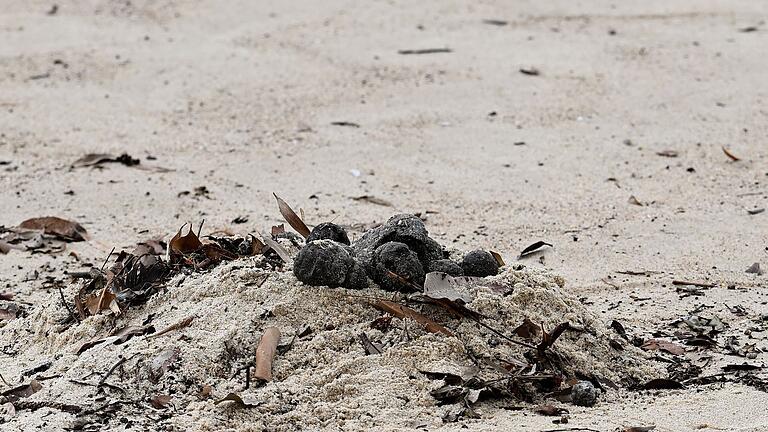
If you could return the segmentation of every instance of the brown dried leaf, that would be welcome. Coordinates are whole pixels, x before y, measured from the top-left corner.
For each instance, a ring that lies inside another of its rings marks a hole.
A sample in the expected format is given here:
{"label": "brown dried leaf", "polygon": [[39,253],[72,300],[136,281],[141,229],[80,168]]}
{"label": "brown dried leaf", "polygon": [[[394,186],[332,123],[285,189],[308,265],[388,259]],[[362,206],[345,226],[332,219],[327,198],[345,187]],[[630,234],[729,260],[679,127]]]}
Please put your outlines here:
{"label": "brown dried leaf", "polygon": [[741,159],[733,154],[727,149],[723,146],[722,149],[725,155],[733,161],[736,162],[741,160]]}
{"label": "brown dried leaf", "polygon": [[634,195],[633,195],[629,197],[628,202],[630,204],[640,206],[644,206],[644,204],[637,199]]}
{"label": "brown dried leaf", "polygon": [[538,406],[535,410],[536,413],[546,416],[559,416],[568,413],[568,410],[564,408],[558,408],[550,404],[542,405]]}
{"label": "brown dried leaf", "polygon": [[13,402],[20,399],[28,397],[42,389],[42,385],[38,381],[33,379],[27,384],[21,385],[3,392],[0,395],[1,396],[5,397],[8,401]]}
{"label": "brown dried leaf", "polygon": [[253,408],[259,405],[257,402],[248,400],[248,401],[245,400],[240,396],[234,393],[230,393],[225,397],[213,403],[217,405],[223,402],[228,401],[232,401],[236,407],[241,408]]}
{"label": "brown dried leaf", "polygon": [[440,333],[449,336],[453,336],[453,334],[446,328],[427,317],[412,309],[400,304],[384,300],[377,300],[371,303],[372,306],[380,310],[391,314],[401,319],[409,318],[423,325],[428,332],[435,333]]}
{"label": "brown dried leaf", "polygon": [[192,225],[190,225],[188,233],[182,237],[182,232],[183,226],[173,238],[169,241],[169,248],[172,254],[180,254],[182,255],[197,251],[202,245],[202,243],[197,236],[192,230]]}
{"label": "brown dried leaf", "polygon": [[274,193],[273,194],[276,199],[281,213],[290,226],[306,239],[310,235],[310,230],[303,221],[292,209],[288,204]]}
{"label": "brown dried leaf", "polygon": [[108,287],[104,287],[99,294],[95,293],[90,294],[85,300],[84,304],[85,308],[90,315],[95,315],[104,310],[110,309],[115,315],[119,315],[121,311],[117,303],[116,296]]}
{"label": "brown dried leaf", "polygon": [[46,234],[52,235],[67,241],[84,241],[88,239],[88,233],[81,225],[76,222],[56,217],[39,217],[25,220],[19,224],[18,228],[28,230],[41,230]]}
{"label": "brown dried leaf", "polygon": [[513,330],[513,333],[525,339],[534,340],[540,332],[540,327],[527,318],[525,318],[522,324]]}
{"label": "brown dried leaf", "polygon": [[641,347],[642,349],[650,351],[654,351],[658,350],[666,352],[673,355],[682,355],[685,353],[685,349],[681,346],[669,341],[667,341],[656,339],[650,339],[645,342]]}
{"label": "brown dried leaf", "polygon": [[502,257],[499,253],[492,250],[489,250],[489,252],[494,258],[499,266],[500,267],[502,267],[506,265]]}
{"label": "brown dried leaf", "polygon": [[146,339],[150,339],[158,337],[166,334],[172,331],[179,330],[183,328],[187,327],[194,321],[194,316],[190,316],[169,326],[157,332],[146,337]]}
{"label": "brown dried leaf", "polygon": [[150,399],[150,403],[154,408],[159,409],[165,409],[172,399],[171,395],[160,394],[156,395]]}

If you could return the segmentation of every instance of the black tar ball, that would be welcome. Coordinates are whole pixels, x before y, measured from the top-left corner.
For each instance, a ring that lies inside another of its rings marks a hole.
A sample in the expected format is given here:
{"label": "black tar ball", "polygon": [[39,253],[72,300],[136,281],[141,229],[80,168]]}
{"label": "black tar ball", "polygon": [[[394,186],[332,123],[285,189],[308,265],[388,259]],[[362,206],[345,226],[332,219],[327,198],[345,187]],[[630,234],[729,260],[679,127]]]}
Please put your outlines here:
{"label": "black tar ball", "polygon": [[475,250],[465,255],[461,263],[462,268],[465,276],[483,277],[497,275],[499,266],[497,261],[489,252],[482,250]]}
{"label": "black tar ball", "polygon": [[322,223],[314,227],[306,241],[308,243],[315,240],[319,240],[323,239],[332,240],[346,245],[350,245],[350,241],[346,232],[342,227],[333,223],[327,222],[326,223]]}
{"label": "black tar ball", "polygon": [[413,282],[418,285],[424,284],[425,272],[417,254],[409,248],[406,244],[398,242],[387,242],[375,249],[373,260],[374,264],[372,277],[382,288],[392,291],[414,291],[415,289],[407,283],[403,283],[399,278],[391,276],[390,271],[408,281]]}
{"label": "black tar ball", "polygon": [[429,272],[442,272],[454,277],[459,276],[463,276],[464,274],[462,267],[449,259],[440,259],[442,260],[431,261],[429,264]]}
{"label": "black tar ball", "polygon": [[294,262],[293,272],[298,280],[309,285],[335,287],[344,286],[348,273],[354,269],[355,263],[351,255],[343,245],[330,240],[317,240],[306,244],[299,252]]}

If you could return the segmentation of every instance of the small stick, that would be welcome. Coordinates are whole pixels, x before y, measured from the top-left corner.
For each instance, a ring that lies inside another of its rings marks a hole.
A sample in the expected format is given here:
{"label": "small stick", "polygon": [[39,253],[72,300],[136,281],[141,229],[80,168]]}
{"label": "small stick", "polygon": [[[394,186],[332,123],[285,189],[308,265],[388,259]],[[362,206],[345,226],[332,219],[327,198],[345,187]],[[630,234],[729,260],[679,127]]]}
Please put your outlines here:
{"label": "small stick", "polygon": [[121,365],[127,360],[126,358],[121,356],[120,358],[108,371],[99,381],[97,385],[97,387],[99,387],[103,385],[108,377]]}
{"label": "small stick", "polygon": [[175,323],[164,329],[156,333],[146,336],[145,339],[152,339],[163,335],[175,330],[181,329],[186,327],[190,325],[194,319],[194,316],[190,316],[180,321]]}
{"label": "small stick", "polygon": [[699,282],[686,281],[680,280],[673,280],[672,284],[678,286],[693,286],[705,288],[710,288],[718,286],[715,284],[711,284]]}
{"label": "small stick", "polygon": [[115,251],[115,247],[113,247],[99,270],[103,271],[111,256],[114,252]]}
{"label": "small stick", "polygon": [[272,365],[274,357],[280,337],[280,332],[278,328],[274,327],[269,327],[265,329],[256,351],[255,373],[254,378],[267,382],[272,380]]}
{"label": "small stick", "polygon": [[63,304],[69,313],[71,318],[72,318],[77,322],[79,323],[80,321],[79,317],[77,317],[69,306],[65,299],[61,285],[57,286],[60,296],[60,298]]}

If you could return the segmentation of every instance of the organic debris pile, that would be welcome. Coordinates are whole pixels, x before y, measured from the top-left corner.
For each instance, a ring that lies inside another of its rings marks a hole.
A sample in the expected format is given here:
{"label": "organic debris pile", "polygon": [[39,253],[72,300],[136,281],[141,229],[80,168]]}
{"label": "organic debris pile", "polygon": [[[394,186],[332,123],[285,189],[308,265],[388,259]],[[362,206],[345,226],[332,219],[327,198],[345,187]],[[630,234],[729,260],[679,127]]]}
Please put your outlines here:
{"label": "organic debris pile", "polygon": [[[311,229],[279,198],[281,213],[300,236],[275,226],[270,234],[239,236],[204,236],[184,227],[166,244],[158,240],[147,241],[110,259],[111,265],[74,275],[74,282],[48,304],[31,310],[27,316],[7,320],[1,335],[3,375],[10,388],[2,392],[3,419],[12,430],[56,422],[77,431],[120,427],[132,430],[295,430],[331,427],[365,431],[383,424],[402,430],[487,416],[488,410],[546,401],[591,406],[613,392],[637,389],[666,376],[666,372],[613,327],[609,327],[566,291],[565,281],[544,271],[506,264],[497,253],[447,251],[430,237],[420,218],[398,214],[352,243],[343,228],[326,222]],[[564,407],[543,409],[564,416]],[[45,418],[31,413],[43,409],[51,411]]]}

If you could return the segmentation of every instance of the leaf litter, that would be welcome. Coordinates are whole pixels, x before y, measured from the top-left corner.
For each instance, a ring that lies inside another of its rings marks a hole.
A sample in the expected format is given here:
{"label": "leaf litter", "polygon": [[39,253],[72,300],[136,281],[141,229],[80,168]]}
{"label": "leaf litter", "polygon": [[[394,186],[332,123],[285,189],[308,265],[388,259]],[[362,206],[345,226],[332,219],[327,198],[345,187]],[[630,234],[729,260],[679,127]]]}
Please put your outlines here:
{"label": "leaf litter", "polygon": [[[65,394],[61,412],[103,410],[78,420],[93,425],[116,425],[116,412],[136,417],[143,403],[161,411],[171,406],[182,414],[162,419],[161,423],[187,429],[202,422],[213,428],[250,426],[289,430],[298,420],[303,427],[314,428],[353,424],[368,429],[384,422],[420,421],[430,423],[475,417],[484,401],[521,400],[541,405],[557,394],[566,394],[577,380],[590,376],[597,388],[679,388],[682,384],[671,378],[644,351],[629,343],[617,351],[614,335],[631,340],[622,324],[607,326],[567,291],[562,278],[523,266],[503,267],[498,275],[479,279],[429,272],[415,295],[387,292],[372,284],[362,289],[312,287],[298,282],[289,270],[301,243],[279,230],[258,240],[254,235],[201,238],[191,227],[179,230],[166,247],[159,241],[146,241],[131,252],[120,252],[108,270],[93,269],[83,281],[76,280],[67,290],[83,321],[79,324],[55,325],[66,316],[58,301],[33,309],[29,316],[6,323],[2,337],[11,349],[20,344],[43,343],[23,355],[62,355],[53,366],[62,377],[53,379],[39,392],[41,400],[50,400],[54,394]],[[693,314],[679,322],[702,335],[716,335],[727,327],[719,319]],[[89,385],[74,385],[82,376],[99,375],[107,396],[89,395]],[[644,348],[682,356],[679,344],[648,340]],[[248,410],[238,419],[217,417],[223,401]],[[346,420],[332,414],[355,405],[367,415]],[[748,365],[733,365],[724,374],[752,374],[759,370]],[[728,349],[748,356],[752,347],[732,340]],[[291,343],[277,350],[283,333]],[[25,330],[30,321],[45,324],[33,326],[28,334]],[[392,397],[408,401],[393,407]],[[164,322],[159,333],[151,321]],[[250,387],[251,376],[262,384]],[[301,220],[292,210],[286,217]],[[289,222],[300,233],[304,230]]]}

